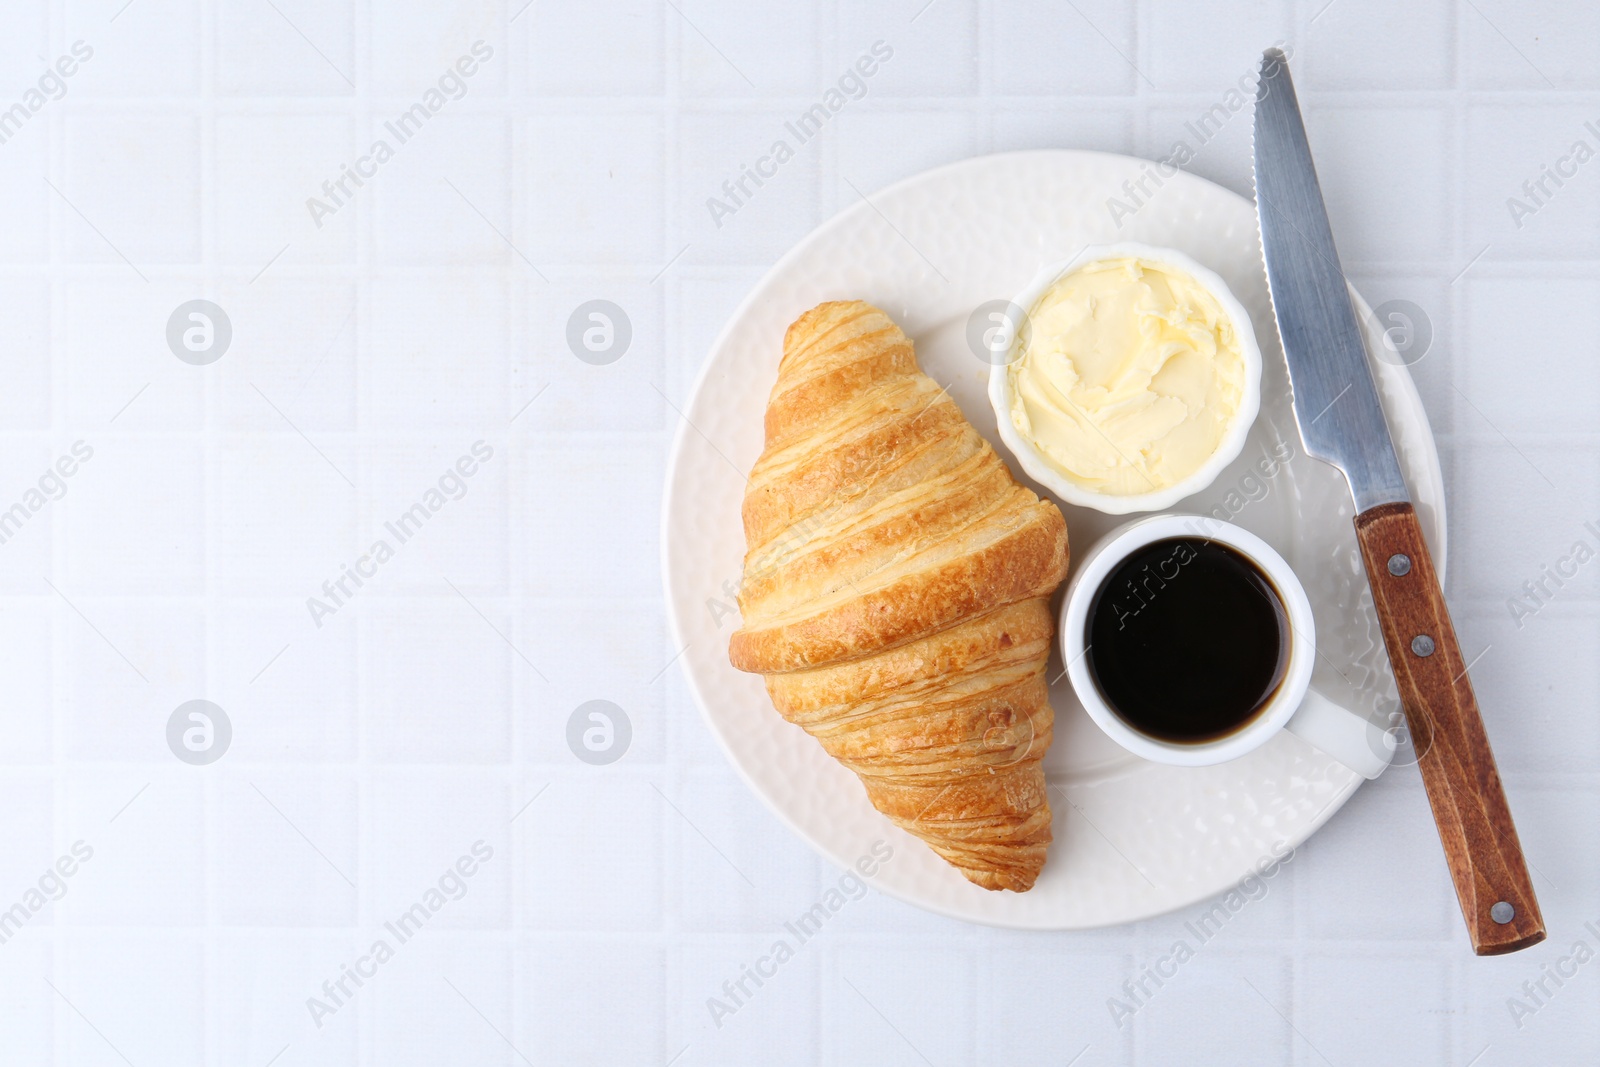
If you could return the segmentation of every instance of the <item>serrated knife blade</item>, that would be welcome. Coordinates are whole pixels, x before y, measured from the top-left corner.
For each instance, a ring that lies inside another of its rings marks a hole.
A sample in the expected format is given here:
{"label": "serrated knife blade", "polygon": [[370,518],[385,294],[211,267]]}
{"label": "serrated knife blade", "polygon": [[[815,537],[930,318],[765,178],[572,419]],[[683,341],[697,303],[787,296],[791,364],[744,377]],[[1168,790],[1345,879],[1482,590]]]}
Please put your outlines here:
{"label": "serrated knife blade", "polygon": [[1546,931],[1460,648],[1416,512],[1410,501],[1368,361],[1362,333],[1338,257],[1285,56],[1271,48],[1263,56],[1256,102],[1254,152],[1258,219],[1269,288],[1290,376],[1296,417],[1308,454],[1337,466],[1348,479],[1357,509],[1354,525],[1373,600],[1435,821],[1474,951],[1483,956],[1515,951],[1543,941]]}
{"label": "serrated knife blade", "polygon": [[1254,157],[1259,224],[1270,292],[1291,377],[1296,418],[1308,453],[1339,468],[1349,481],[1358,512],[1380,504],[1410,500],[1369,367],[1361,329],[1337,253],[1288,67],[1281,51],[1273,49],[1264,54],[1256,101]]}

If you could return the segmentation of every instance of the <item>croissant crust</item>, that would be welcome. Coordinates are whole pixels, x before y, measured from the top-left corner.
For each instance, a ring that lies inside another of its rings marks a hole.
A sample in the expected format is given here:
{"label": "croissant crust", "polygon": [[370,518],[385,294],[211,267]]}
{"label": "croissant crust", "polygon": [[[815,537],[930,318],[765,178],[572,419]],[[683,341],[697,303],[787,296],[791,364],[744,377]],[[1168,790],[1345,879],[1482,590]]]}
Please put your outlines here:
{"label": "croissant crust", "polygon": [[1023,891],[1034,885],[1052,835],[1042,760],[1053,730],[1045,673],[1054,628],[1047,600],[1067,573],[1067,530],[1059,510],[1020,485],[943,389],[919,371],[911,341],[885,313],[863,302],[834,302],[815,307],[790,326],[765,421],[765,449],[752,470],[742,510],[748,549],[739,599],[743,624],[730,641],[730,660],[741,670],[763,674],[774,706],[860,777],[874,806],[985,888]]}

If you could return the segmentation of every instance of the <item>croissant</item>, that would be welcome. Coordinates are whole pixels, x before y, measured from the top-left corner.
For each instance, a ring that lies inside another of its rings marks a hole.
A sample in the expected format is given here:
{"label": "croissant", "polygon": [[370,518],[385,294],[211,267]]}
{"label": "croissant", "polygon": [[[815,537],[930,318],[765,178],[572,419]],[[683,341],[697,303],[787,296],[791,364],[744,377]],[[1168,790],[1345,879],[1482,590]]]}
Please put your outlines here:
{"label": "croissant", "polygon": [[1054,628],[1047,600],[1066,575],[1067,529],[1059,509],[1019,484],[945,391],[919,370],[911,341],[883,311],[858,301],[820,304],[791,324],[765,418],[765,447],[749,477],[742,513],[748,549],[738,597],[743,625],[730,639],[730,661],[740,670],[762,674],[775,709],[858,775],[873,805],[985,889],[1025,891],[1035,883],[1051,839],[1051,818],[1041,761],[1053,734],[1045,671]]}

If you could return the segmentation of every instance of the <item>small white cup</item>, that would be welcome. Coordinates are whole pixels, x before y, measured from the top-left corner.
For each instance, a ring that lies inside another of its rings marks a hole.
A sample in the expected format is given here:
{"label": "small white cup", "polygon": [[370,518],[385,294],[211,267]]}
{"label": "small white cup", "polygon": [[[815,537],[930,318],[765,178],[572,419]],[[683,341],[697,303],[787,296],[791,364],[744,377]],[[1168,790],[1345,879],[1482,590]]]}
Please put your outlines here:
{"label": "small white cup", "polygon": [[[1063,603],[1059,637],[1071,684],[1093,720],[1111,738],[1127,750],[1152,761],[1179,766],[1207,766],[1238,758],[1263,744],[1280,729],[1286,729],[1367,779],[1376,779],[1391,762],[1395,746],[1394,736],[1309,687],[1316,653],[1314,618],[1305,591],[1287,562],[1265,541],[1240,527],[1205,516],[1167,514],[1140,519],[1114,529],[1087,551],[1070,582]],[[1086,635],[1090,607],[1105,579],[1131,554],[1152,543],[1178,537],[1200,538],[1229,546],[1253,562],[1275,585],[1290,623],[1289,659],[1282,681],[1265,709],[1241,729],[1215,740],[1198,743],[1176,743],[1155,738],[1130,726],[1105,700],[1093,678],[1087,655]]]}

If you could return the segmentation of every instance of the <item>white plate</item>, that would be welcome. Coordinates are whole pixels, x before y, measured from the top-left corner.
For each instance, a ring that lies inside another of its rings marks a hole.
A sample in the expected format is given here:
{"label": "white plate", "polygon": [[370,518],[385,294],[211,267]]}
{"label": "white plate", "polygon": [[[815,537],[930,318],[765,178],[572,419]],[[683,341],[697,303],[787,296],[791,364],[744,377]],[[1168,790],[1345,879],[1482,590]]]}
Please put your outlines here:
{"label": "white plate", "polygon": [[[1041,264],[1069,257],[1085,244],[1134,241],[1179,249],[1221,275],[1254,319],[1265,363],[1261,413],[1242,456],[1209,487],[1174,510],[1223,512],[1276,547],[1295,568],[1313,601],[1319,646],[1316,686],[1386,725],[1398,704],[1354,538],[1351,500],[1341,474],[1302,455],[1263,272],[1252,203],[1186,172],[1171,178],[1118,230],[1106,202],[1152,168],[1143,160],[1096,153],[1052,150],[971,159],[907,179],[845,210],[800,242],[748,295],[714,344],[690,399],[668,466],[663,506],[663,568],[669,614],[690,688],[731,761],[761,798],[819,852],[844,868],[883,838],[895,849],[872,883],[893,896],[955,918],[1019,928],[1086,928],[1146,919],[1237,885],[1259,861],[1303,841],[1355,791],[1360,778],[1286,732],[1244,758],[1208,769],[1161,766],[1131,756],[1104,737],[1080,707],[1053,655],[1050,673],[1057,731],[1045,765],[1051,788],[1055,841],[1037,886],[1025,894],[981,890],[873,809],[856,777],[772,709],[760,678],[731,668],[725,650],[738,621],[732,601],[745,547],[739,518],[745,475],[760,452],[765,404],[776,374],[784,330],[801,312],[824,300],[862,298],[884,309],[913,337],[923,369],[948,388],[969,419],[1017,466],[999,442],[985,392],[988,368],[966,342],[968,317],[979,304],[1015,294]],[[1406,370],[1389,359],[1372,362],[1406,475],[1442,575],[1444,562],[1443,486],[1428,421]],[[1118,520],[1091,510],[1064,507],[1075,555]],[[1251,465],[1284,441],[1295,455],[1273,478],[1251,481]],[[1358,298],[1369,325],[1369,348],[1379,352],[1383,337]]]}

